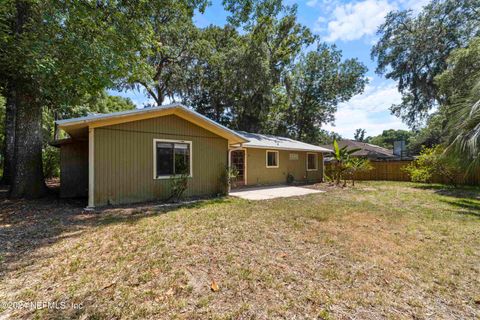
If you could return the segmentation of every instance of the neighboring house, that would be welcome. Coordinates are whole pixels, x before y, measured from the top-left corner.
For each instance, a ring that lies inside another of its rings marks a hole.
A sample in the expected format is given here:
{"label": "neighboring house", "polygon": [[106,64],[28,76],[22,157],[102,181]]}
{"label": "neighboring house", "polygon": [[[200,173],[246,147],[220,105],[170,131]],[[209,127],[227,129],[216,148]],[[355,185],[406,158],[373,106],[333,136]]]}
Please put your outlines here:
{"label": "neighboring house", "polygon": [[[363,142],[352,140],[341,140],[337,142],[340,148],[347,146],[347,149],[361,149],[352,155],[358,157],[363,157],[373,161],[384,161],[403,160],[407,160],[403,155],[403,158],[400,154],[394,154],[394,151],[375,145]],[[333,145],[324,145],[320,147],[333,149]],[[324,161],[329,162],[331,159],[327,154]]]}
{"label": "neighboring house", "polygon": [[330,152],[327,149],[285,138],[233,131],[179,104],[165,106],[90,116],[57,121],[58,127],[68,133],[70,138],[55,141],[51,144],[60,147],[61,177],[61,197],[88,196],[89,207],[111,204],[121,204],[168,198],[170,194],[170,178],[181,172],[188,172],[189,178],[186,196],[214,195],[224,191],[222,178],[228,165],[239,170],[238,185],[264,185],[285,183],[289,173],[296,181],[307,182],[321,181],[323,177],[323,152]]}

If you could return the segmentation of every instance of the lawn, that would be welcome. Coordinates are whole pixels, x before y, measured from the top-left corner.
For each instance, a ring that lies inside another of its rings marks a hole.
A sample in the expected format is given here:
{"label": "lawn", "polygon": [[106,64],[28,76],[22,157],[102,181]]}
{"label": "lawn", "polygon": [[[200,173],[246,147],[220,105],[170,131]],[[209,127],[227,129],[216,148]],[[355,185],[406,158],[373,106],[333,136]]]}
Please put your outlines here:
{"label": "lawn", "polygon": [[[364,182],[347,190],[332,189],[320,184],[328,192],[300,197],[253,202],[231,198],[204,201],[181,207],[166,208],[150,205],[106,209],[97,214],[83,213],[78,203],[52,199],[39,201],[2,201],[0,208],[0,303],[0,317],[101,319],[105,318],[252,319],[289,318],[360,319],[397,318],[461,319],[480,318],[480,189],[460,189],[404,183],[382,182]],[[16,301],[57,302],[57,308],[11,310],[5,303]],[[212,291],[212,282],[219,287]]]}

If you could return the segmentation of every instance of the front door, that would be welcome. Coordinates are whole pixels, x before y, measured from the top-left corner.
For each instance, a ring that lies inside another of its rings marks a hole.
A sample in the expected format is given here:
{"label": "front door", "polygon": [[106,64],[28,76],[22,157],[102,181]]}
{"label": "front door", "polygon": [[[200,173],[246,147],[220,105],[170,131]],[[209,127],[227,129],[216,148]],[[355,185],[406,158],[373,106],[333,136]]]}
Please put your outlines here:
{"label": "front door", "polygon": [[237,187],[244,186],[245,184],[245,150],[234,150],[232,151],[231,152],[231,167],[236,169],[238,173],[234,183],[231,187]]}

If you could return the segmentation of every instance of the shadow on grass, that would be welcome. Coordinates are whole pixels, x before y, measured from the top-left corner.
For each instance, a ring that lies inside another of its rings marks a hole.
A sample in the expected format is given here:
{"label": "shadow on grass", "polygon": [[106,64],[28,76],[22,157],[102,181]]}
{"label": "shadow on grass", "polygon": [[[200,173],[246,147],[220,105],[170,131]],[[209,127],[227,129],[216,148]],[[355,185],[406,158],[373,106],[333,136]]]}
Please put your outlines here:
{"label": "shadow on grass", "polygon": [[221,197],[217,198],[204,198],[192,200],[188,200],[176,203],[151,203],[135,204],[126,206],[106,207],[95,212],[98,217],[98,225],[106,225],[122,223],[132,224],[144,218],[163,214],[172,213],[181,209],[200,209],[212,205],[229,203],[233,200],[225,197]]}
{"label": "shadow on grass", "polygon": [[478,217],[480,218],[480,201],[476,200],[468,199],[457,199],[453,200],[441,200],[444,202],[461,209],[458,213],[465,214],[467,214]]}
{"label": "shadow on grass", "polygon": [[134,223],[146,217],[173,212],[182,208],[200,208],[210,205],[232,201],[226,198],[218,198],[200,199],[184,203],[166,204],[157,202],[145,203],[119,207],[106,207],[92,213],[84,211],[86,203],[85,199],[75,200],[59,199],[55,193],[51,193],[45,198],[33,200],[20,199],[16,200],[7,199],[6,189],[0,189],[0,279],[6,276],[9,271],[14,271],[19,264],[30,263],[34,255],[36,259],[42,258],[35,253],[39,249],[65,239],[79,237],[84,232],[93,227],[124,223]]}
{"label": "shadow on grass", "polygon": [[414,186],[414,188],[425,190],[433,190],[437,194],[441,195],[446,196],[461,198],[465,198],[480,199],[480,186],[457,186],[457,187],[441,184],[422,184]]}
{"label": "shadow on grass", "polygon": [[480,187],[476,186],[461,186],[457,187],[439,184],[423,184],[415,186],[415,188],[425,190],[433,190],[434,193],[445,197],[449,197],[451,199],[442,199],[441,201],[449,204],[459,209],[458,214],[466,214],[478,217],[480,217]]}

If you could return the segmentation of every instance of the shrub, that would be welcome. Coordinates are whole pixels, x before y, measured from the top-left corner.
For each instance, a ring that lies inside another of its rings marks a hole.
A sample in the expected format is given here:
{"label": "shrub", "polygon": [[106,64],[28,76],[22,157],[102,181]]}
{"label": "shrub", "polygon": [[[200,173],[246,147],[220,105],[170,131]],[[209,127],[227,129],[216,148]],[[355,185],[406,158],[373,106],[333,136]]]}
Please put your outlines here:
{"label": "shrub", "polygon": [[356,185],[355,184],[355,174],[358,173],[372,170],[374,168],[373,167],[371,163],[368,159],[364,158],[354,157],[350,157],[352,158],[349,158],[346,164],[348,174],[349,174],[352,181],[352,186]]}
{"label": "shrub", "polygon": [[185,173],[178,176],[172,176],[170,179],[170,183],[171,195],[168,200],[173,201],[175,202],[180,200],[183,196],[184,192],[187,190],[188,184],[188,180],[189,174]]}
{"label": "shrub", "polygon": [[[333,151],[329,154],[333,159],[331,168],[333,177],[335,180],[336,185],[339,185],[341,180],[347,172],[348,168],[348,164],[350,160],[352,155],[356,152],[360,150],[359,148],[350,149],[346,146],[340,148],[337,141],[334,139],[333,146]],[[344,186],[347,184],[345,179]]]}
{"label": "shrub", "polygon": [[446,179],[447,183],[453,185],[457,185],[456,179],[460,171],[460,165],[453,159],[449,158],[444,155],[444,148],[438,144],[437,146],[430,148],[423,148],[416,160],[411,163],[404,169],[410,176],[413,182],[423,182],[427,183],[432,182],[433,176],[439,176]]}
{"label": "shrub", "polygon": [[287,184],[292,184],[294,181],[294,176],[290,173],[288,173],[286,179]]}
{"label": "shrub", "polygon": [[235,168],[227,166],[223,172],[220,178],[221,183],[224,194],[228,194],[230,190],[232,185],[235,185],[235,181],[238,176],[239,171]]}

